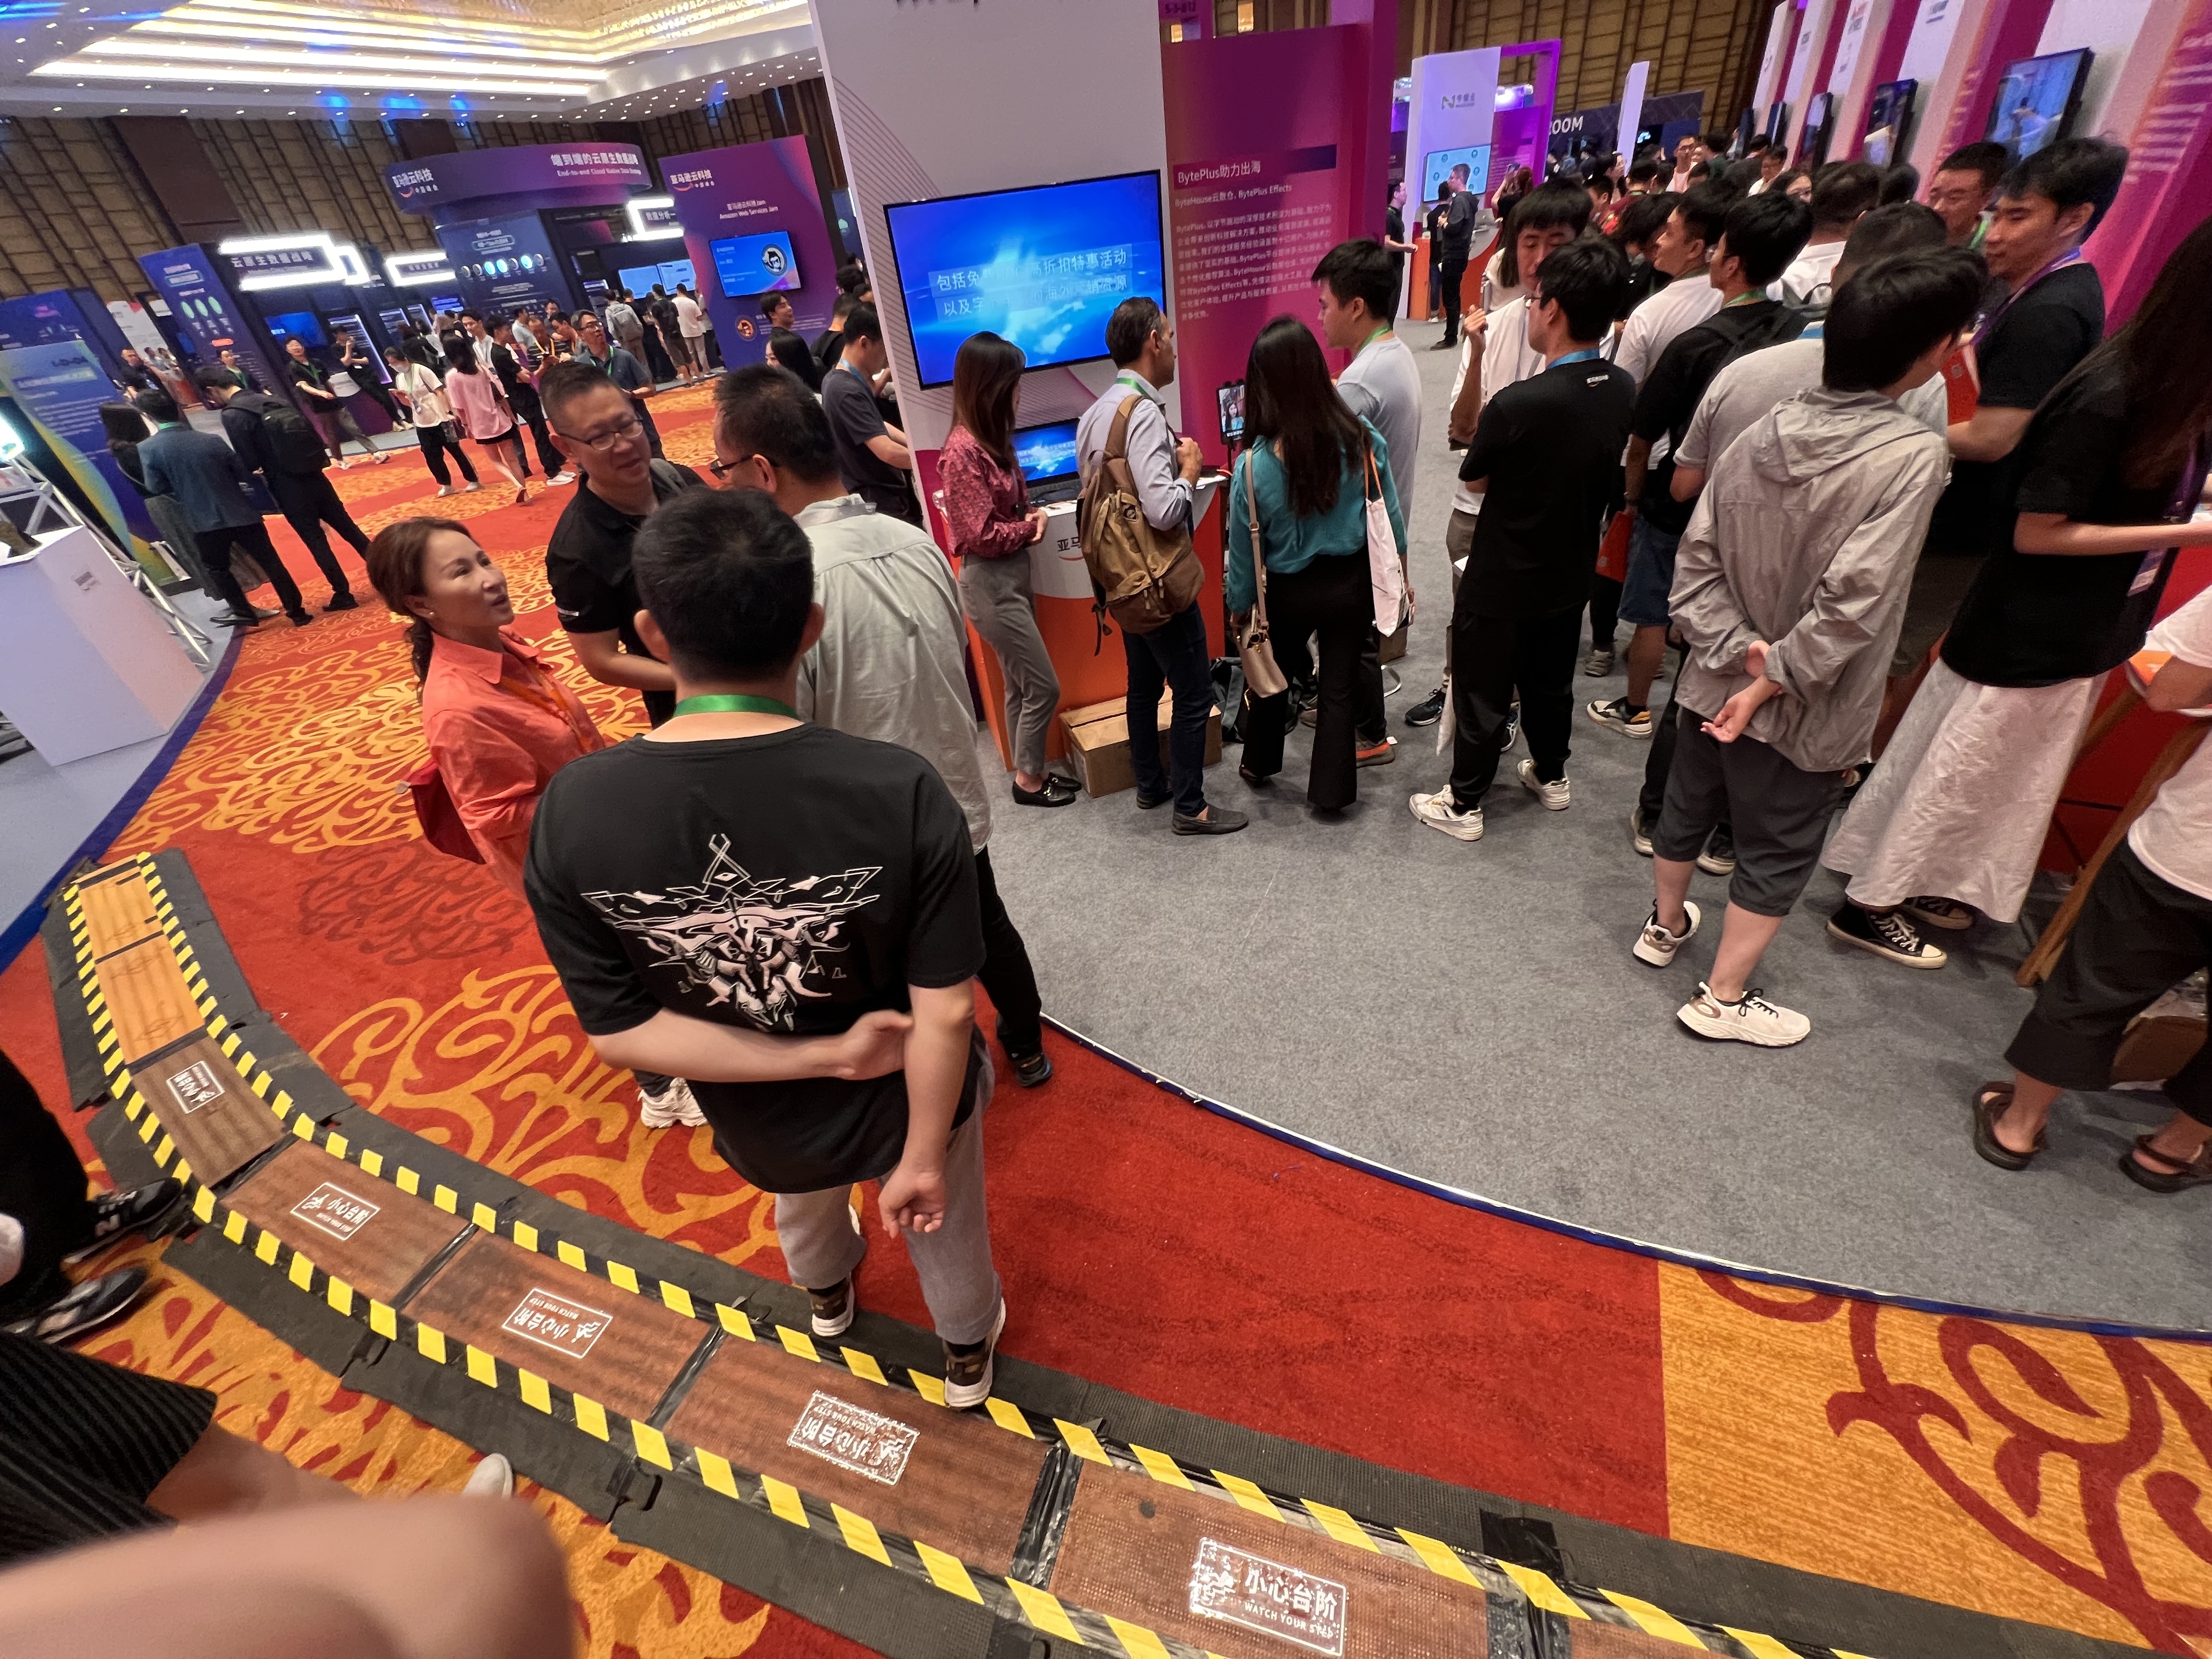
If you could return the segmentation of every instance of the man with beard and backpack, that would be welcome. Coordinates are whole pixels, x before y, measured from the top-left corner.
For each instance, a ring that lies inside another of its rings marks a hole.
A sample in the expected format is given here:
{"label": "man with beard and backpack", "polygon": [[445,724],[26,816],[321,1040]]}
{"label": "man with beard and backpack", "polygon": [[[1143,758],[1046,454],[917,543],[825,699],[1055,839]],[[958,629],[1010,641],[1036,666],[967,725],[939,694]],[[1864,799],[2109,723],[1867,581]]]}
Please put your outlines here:
{"label": "man with beard and backpack", "polygon": [[325,474],[330,460],[319,434],[293,405],[269,393],[240,390],[227,370],[204,370],[195,378],[201,392],[218,406],[225,434],[246,469],[260,473],[282,514],[331,585],[331,599],[321,608],[327,612],[358,608],[346,574],[331,546],[323,527],[326,524],[360,556],[366,556],[368,542]]}

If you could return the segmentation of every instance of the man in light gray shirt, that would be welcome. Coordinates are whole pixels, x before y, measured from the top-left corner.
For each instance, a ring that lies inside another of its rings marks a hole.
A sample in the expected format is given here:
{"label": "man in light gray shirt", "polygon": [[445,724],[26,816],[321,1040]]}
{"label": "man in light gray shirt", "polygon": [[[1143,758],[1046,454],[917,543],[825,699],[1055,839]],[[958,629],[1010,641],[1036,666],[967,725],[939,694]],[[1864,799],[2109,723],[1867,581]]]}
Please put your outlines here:
{"label": "man in light gray shirt", "polygon": [[813,551],[816,599],[825,613],[822,637],[800,663],[796,707],[799,718],[911,750],[933,765],[965,815],[975,857],[986,958],[980,977],[998,1012],[997,1035],[1023,1086],[1037,1086],[1053,1073],[1042,1042],[1040,996],[1030,960],[997,891],[987,847],[991,817],[976,746],[976,721],[964,669],[965,623],[951,566],[927,532],[875,509],[842,485],[834,437],[821,403],[795,375],[776,364],[757,364],[726,374],[716,383],[715,470],[726,486],[766,491],[806,532]]}
{"label": "man in light gray shirt", "polygon": [[[1407,526],[1413,524],[1412,504],[1422,427],[1419,374],[1411,350],[1393,330],[1397,285],[1390,256],[1372,239],[1341,242],[1322,260],[1313,273],[1324,341],[1331,348],[1357,354],[1336,380],[1340,396],[1352,413],[1372,422],[1383,439],[1386,459]],[[1379,637],[1371,633],[1361,660],[1355,717],[1361,763],[1372,765],[1395,758],[1387,732]],[[1304,659],[1303,641],[1293,654]]]}
{"label": "man in light gray shirt", "polygon": [[[1147,811],[1173,800],[1172,830],[1177,835],[1225,835],[1246,827],[1246,814],[1207,804],[1203,782],[1206,733],[1214,702],[1210,651],[1199,603],[1195,601],[1163,626],[1141,636],[1121,629],[1128,667],[1126,716],[1138,806]],[[1134,296],[1119,304],[1107,325],[1106,343],[1118,371],[1114,382],[1080,418],[1077,436],[1079,474],[1087,484],[1103,465],[1114,425],[1125,404],[1131,408],[1124,435],[1124,455],[1136,501],[1153,530],[1190,536],[1200,454],[1194,441],[1174,438],[1160,393],[1174,381],[1176,362],[1174,327],[1152,299]],[[1174,691],[1169,767],[1164,775],[1158,757],[1158,706],[1165,687]]]}

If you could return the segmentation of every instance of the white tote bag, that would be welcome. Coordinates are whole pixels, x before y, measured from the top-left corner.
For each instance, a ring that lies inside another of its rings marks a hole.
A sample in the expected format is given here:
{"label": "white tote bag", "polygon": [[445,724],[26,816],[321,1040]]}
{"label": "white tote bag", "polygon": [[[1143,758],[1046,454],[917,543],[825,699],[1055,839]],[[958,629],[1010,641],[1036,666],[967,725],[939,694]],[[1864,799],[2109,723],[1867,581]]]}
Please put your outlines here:
{"label": "white tote bag", "polygon": [[1365,453],[1366,509],[1367,543],[1375,627],[1380,635],[1393,633],[1406,621],[1404,572],[1371,447]]}

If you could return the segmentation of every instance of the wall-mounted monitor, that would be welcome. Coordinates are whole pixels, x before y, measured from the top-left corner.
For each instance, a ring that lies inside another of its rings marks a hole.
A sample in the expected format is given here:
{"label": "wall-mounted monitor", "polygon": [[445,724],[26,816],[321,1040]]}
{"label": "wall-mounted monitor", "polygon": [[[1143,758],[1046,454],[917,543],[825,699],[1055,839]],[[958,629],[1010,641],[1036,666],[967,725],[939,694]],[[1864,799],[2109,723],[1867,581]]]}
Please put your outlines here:
{"label": "wall-mounted monitor", "polygon": [[1455,189],[1471,189],[1479,193],[1486,190],[1491,149],[1487,144],[1431,152],[1425,157],[1423,189],[1419,199],[1424,203],[1434,203],[1443,179],[1451,178]]}
{"label": "wall-mounted monitor", "polygon": [[713,240],[708,246],[724,295],[732,299],[752,298],[772,291],[799,289],[801,279],[789,233],[779,231]]}
{"label": "wall-mounted monitor", "polygon": [[1095,361],[1107,356],[1105,324],[1123,300],[1139,295],[1166,303],[1159,174],[1149,172],[898,204],[885,210],[899,288],[904,300],[921,386],[949,385],[958,346],[976,331],[994,331],[1023,349],[1030,368]]}
{"label": "wall-mounted monitor", "polygon": [[1878,84],[1871,94],[1867,122],[1860,146],[1860,158],[1878,166],[1887,167],[1904,155],[1908,140],[1916,103],[1917,83],[1916,79],[1904,79]]}
{"label": "wall-mounted monitor", "polygon": [[620,285],[634,296],[649,293],[653,286],[660,280],[659,264],[650,264],[635,266],[623,267],[617,271],[617,280]]}
{"label": "wall-mounted monitor", "polygon": [[2003,144],[2016,161],[2069,135],[2079,112],[2085,82],[2094,54],[2085,48],[2014,61],[2007,65],[2001,76],[1985,133],[1986,139]]}
{"label": "wall-mounted monitor", "polygon": [[314,313],[308,311],[264,313],[264,323],[270,334],[281,349],[288,340],[297,337],[310,349],[319,349],[327,345],[328,337],[320,320]]}
{"label": "wall-mounted monitor", "polygon": [[1792,166],[1810,169],[1820,166],[1826,160],[1834,115],[1835,99],[1832,94],[1823,92],[1813,95],[1808,101],[1805,124],[1802,132],[1797,155],[1792,158]]}
{"label": "wall-mounted monitor", "polygon": [[1788,129],[1790,106],[1784,100],[1775,100],[1770,106],[1764,131],[1771,142],[1778,143],[1784,141]]}
{"label": "wall-mounted monitor", "polygon": [[696,292],[698,285],[693,262],[688,258],[665,260],[659,264],[659,281],[671,295],[680,285]]}

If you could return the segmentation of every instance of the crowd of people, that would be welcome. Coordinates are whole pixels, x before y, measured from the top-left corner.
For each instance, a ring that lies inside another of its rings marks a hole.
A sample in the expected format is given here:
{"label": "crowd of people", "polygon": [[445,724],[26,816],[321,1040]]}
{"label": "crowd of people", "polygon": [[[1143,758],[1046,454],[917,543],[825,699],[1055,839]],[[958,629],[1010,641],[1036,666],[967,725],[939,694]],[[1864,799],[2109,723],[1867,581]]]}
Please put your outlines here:
{"label": "crowd of people", "polygon": [[[1444,682],[1403,718],[1450,725],[1449,778],[1407,799],[1418,823],[1474,844],[1502,759],[1527,737],[1515,779],[1546,811],[1570,810],[1576,733],[1647,744],[1626,841],[1652,861],[1652,898],[1621,930],[1632,960],[1664,971],[1705,931],[1695,872],[1728,878],[1717,945],[1677,1018],[1702,1037],[1778,1048],[1804,1041],[1814,1021],[1759,988],[1765,951],[1823,864],[1848,879],[1826,933],[1889,966],[1942,969],[1936,935],[2019,918],[2059,792],[2110,676],[2130,673],[2151,708],[2212,714],[2212,592],[2157,618],[2179,550],[2211,544],[2212,383],[2175,368],[2212,361],[2212,221],[2184,238],[2133,317],[2107,338],[2103,289],[2080,251],[2118,195],[2127,153],[2100,139],[2061,139],[2014,165],[1997,146],[1967,145],[1919,180],[1857,161],[1798,171],[1775,144],[1734,159],[1692,137],[1674,155],[1542,180],[1509,173],[1487,206],[1449,179],[1429,222],[1454,377],[1443,415],[1455,463]],[[578,481],[544,554],[557,618],[585,673],[639,694],[650,731],[613,745],[514,623],[505,572],[463,522],[418,516],[363,538],[322,473],[357,433],[209,366],[198,377],[229,441],[191,429],[159,386],[113,409],[116,452],[246,626],[237,560],[258,563],[295,623],[310,618],[249,497],[258,479],[349,608],[356,603],[325,529],[363,553],[378,597],[406,623],[428,748],[475,857],[530,907],[580,1024],[603,1061],[635,1073],[646,1124],[711,1126],[720,1154],[775,1201],[778,1237],[823,1339],[849,1328],[866,1238],[847,1208],[854,1182],[877,1181],[882,1229],[906,1244],[943,1346],[947,1403],[984,1401],[1007,1304],[990,1253],[981,1125],[999,1076],[972,988],[988,992],[1002,1066],[1024,1088],[1051,1079],[1035,968],[994,878],[967,625],[1000,662],[1015,806],[1062,808],[1079,793],[1048,758],[1061,690],[1036,622],[1027,551],[1045,532],[1012,450],[1025,357],[989,332],[960,347],[939,468],[945,547],[927,529],[879,317],[857,265],[820,341],[799,337],[781,295],[763,301],[769,361],[714,376],[712,483],[663,457],[648,404],[663,381],[707,372],[690,315],[617,299],[605,315],[476,318],[393,349],[393,389],[443,495],[481,488],[462,437],[526,499],[526,427],[552,482]],[[1223,612],[1237,652],[1241,786],[1275,789],[1294,731],[1313,728],[1304,797],[1323,824],[1355,803],[1361,771],[1398,759],[1384,720],[1382,640],[1413,615],[1408,544],[1425,414],[1419,364],[1397,331],[1408,244],[1395,216],[1384,236],[1342,243],[1315,269],[1315,320],[1279,316],[1250,344],[1242,445],[1226,483]],[[1154,301],[1130,298],[1106,327],[1115,375],[1077,423],[1079,539],[1125,653],[1133,801],[1183,836],[1235,834],[1250,817],[1207,793],[1206,731],[1219,691],[1192,536],[1202,458],[1170,421],[1176,331]],[[2014,1073],[1972,1094],[1974,1149],[2002,1170],[2028,1167],[2063,1090],[2104,1087],[2129,1019],[2212,957],[2212,749],[2182,758],[2105,866],[2007,1055]],[[7,1328],[30,1340],[81,1328],[132,1288],[68,1286],[60,1247],[149,1224],[166,1198],[144,1191],[46,1219]],[[2128,1178],[2158,1194],[2212,1182],[2212,1049],[2167,1081],[2173,1115],[2121,1157]],[[1626,623],[1626,686],[1577,710],[1576,678],[1613,673]]]}

